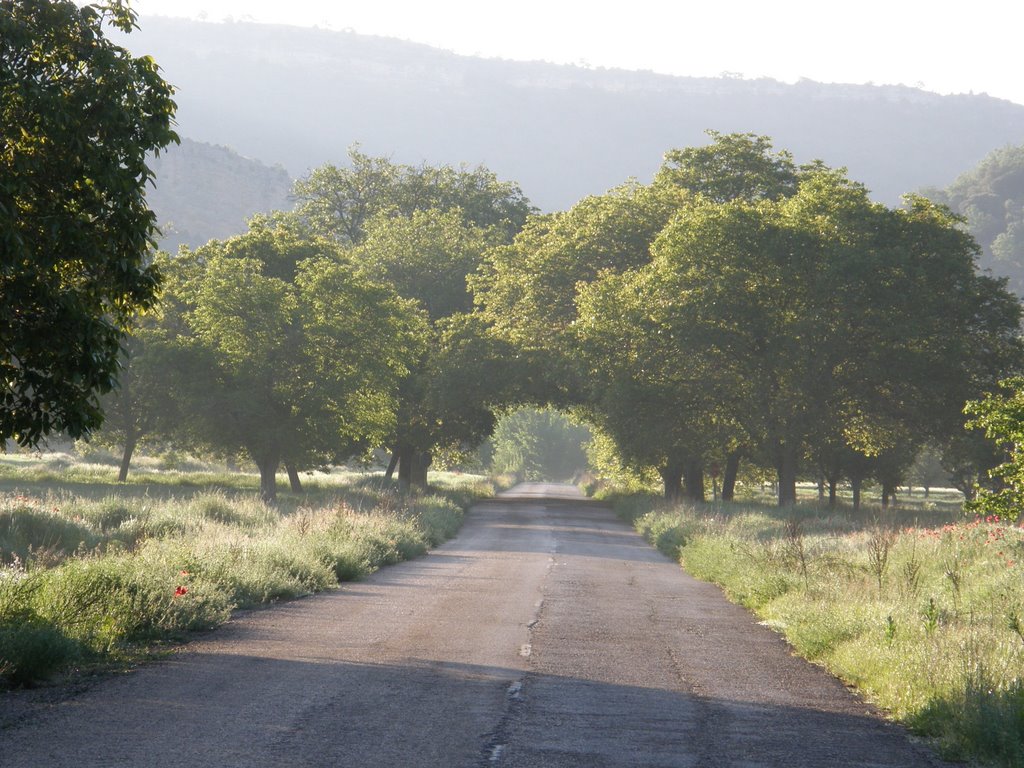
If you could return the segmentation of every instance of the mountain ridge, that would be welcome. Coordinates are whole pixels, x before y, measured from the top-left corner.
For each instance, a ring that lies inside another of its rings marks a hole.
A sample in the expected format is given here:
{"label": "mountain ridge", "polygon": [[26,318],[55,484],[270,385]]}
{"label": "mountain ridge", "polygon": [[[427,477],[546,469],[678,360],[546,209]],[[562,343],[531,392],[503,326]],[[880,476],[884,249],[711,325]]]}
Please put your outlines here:
{"label": "mountain ridge", "polygon": [[536,206],[547,211],[566,209],[583,197],[603,192],[631,178],[650,180],[668,149],[707,143],[706,131],[763,133],[801,162],[820,159],[865,183],[877,199],[893,205],[902,194],[926,187],[944,187],[994,149],[1024,141],[1024,106],[985,95],[946,96],[903,85],[824,84],[806,80],[790,84],[771,79],[705,78],[468,56],[401,40],[340,31],[237,22],[220,23],[143,16],[140,29],[122,40],[136,54],[151,54],[177,88],[179,133],[197,141],[222,145],[299,178],[323,163],[345,164],[347,148],[357,142],[364,152],[411,164],[485,165],[502,178],[517,181]]}

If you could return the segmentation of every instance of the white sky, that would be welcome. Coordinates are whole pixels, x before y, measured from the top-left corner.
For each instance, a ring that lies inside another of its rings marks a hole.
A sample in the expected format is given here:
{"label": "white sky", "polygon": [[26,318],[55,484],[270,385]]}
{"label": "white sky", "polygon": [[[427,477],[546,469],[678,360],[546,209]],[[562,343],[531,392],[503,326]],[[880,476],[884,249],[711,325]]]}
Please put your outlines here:
{"label": "white sky", "polygon": [[221,21],[227,19],[343,29],[421,42],[464,54],[648,70],[677,75],[718,75],[729,71],[748,78],[766,76],[789,82],[804,77],[823,82],[905,84],[943,93],[983,92],[1024,105],[1024,3],[1019,0],[840,0],[721,0],[696,3],[679,0],[541,0],[287,0],[134,0],[133,7],[140,13]]}

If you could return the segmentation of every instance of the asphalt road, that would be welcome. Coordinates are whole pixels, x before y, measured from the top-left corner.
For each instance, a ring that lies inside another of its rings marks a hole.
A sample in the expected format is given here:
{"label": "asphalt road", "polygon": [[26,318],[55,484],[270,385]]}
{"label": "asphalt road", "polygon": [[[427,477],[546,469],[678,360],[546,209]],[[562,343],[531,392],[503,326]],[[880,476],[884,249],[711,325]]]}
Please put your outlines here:
{"label": "asphalt road", "polygon": [[[166,660],[43,707],[18,693],[6,695],[7,727],[0,731],[0,767],[169,767],[396,766],[480,767],[721,766],[919,766],[942,765],[898,728],[885,722],[825,672],[792,656],[785,642],[721,596],[719,589],[690,578],[602,507],[582,500],[571,487],[532,484],[473,509],[459,537],[419,560],[384,569],[366,580],[333,592],[242,615]],[[12,725],[11,708],[25,705],[28,715]]]}

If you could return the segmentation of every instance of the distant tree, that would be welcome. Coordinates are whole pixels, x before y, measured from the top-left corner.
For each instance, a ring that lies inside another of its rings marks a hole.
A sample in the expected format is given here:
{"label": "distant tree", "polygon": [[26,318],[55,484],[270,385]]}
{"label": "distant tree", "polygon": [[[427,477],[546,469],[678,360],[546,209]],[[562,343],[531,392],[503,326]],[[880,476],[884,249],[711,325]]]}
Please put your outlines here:
{"label": "distant tree", "polygon": [[482,228],[498,227],[510,238],[519,230],[534,210],[516,183],[499,180],[495,174],[484,167],[414,166],[395,164],[386,158],[367,156],[355,146],[349,149],[350,167],[340,168],[330,164],[319,167],[295,184],[295,195],[299,202],[299,212],[318,231],[328,235],[347,245],[358,245],[365,239],[369,222],[377,216],[409,217],[416,211],[431,209],[448,210],[459,209],[467,222]]}
{"label": "distant tree", "polygon": [[478,443],[495,427],[493,409],[510,397],[516,377],[511,346],[490,334],[481,317],[470,314],[472,300],[467,285],[467,276],[477,269],[485,251],[504,238],[500,230],[481,228],[466,222],[460,208],[446,211],[438,209],[417,210],[407,217],[376,216],[368,225],[365,241],[350,254],[365,276],[389,285],[421,309],[427,321],[421,339],[421,351],[399,386],[395,431],[386,439],[398,461],[399,479],[403,485],[424,486],[434,450]]}
{"label": "distant tree", "polygon": [[923,488],[925,493],[925,498],[929,497],[931,489],[941,485],[946,486],[950,483],[949,474],[942,464],[942,455],[940,450],[932,445],[926,445],[917,455],[907,475],[908,483]]}
{"label": "distant tree", "polygon": [[179,380],[184,361],[179,347],[165,336],[157,318],[147,316],[138,322],[123,346],[124,356],[117,385],[99,401],[105,415],[103,427],[92,435],[92,442],[119,448],[121,452],[118,482],[126,482],[135,450],[149,438],[164,438],[173,435],[181,421],[179,394],[187,389],[186,383]]}
{"label": "distant tree", "polygon": [[980,266],[1009,279],[1009,288],[1019,296],[1024,296],[1024,145],[1004,147],[994,150],[975,167],[963,173],[945,190],[929,189],[923,193],[930,198],[947,205],[956,213],[964,217],[967,227],[982,248]]}
{"label": "distant tree", "polygon": [[583,446],[591,439],[590,430],[557,411],[550,409],[522,408],[505,415],[499,420],[492,437],[493,449],[492,469],[499,473],[511,473],[525,480],[567,481],[589,465]]}
{"label": "distant tree", "polygon": [[80,7],[69,0],[1,0],[0,5],[0,378],[4,382],[0,407],[0,443],[11,438],[23,445],[36,445],[46,434],[62,431],[74,437],[86,436],[100,425],[103,416],[96,396],[111,390],[116,381],[120,343],[137,312],[153,305],[159,280],[158,272],[145,262],[156,233],[154,217],[145,204],[145,186],[152,178],[145,156],[177,140],[171,128],[173,89],[160,77],[156,64],[147,57],[136,58],[104,36],[106,22],[128,32],[135,26],[135,15],[123,0]]}

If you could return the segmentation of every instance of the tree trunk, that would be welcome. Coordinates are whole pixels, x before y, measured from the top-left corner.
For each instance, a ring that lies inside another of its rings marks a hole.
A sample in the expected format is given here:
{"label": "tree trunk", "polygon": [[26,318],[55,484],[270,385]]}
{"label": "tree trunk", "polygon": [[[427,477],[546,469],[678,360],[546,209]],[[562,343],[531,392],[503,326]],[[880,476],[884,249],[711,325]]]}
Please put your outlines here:
{"label": "tree trunk", "polygon": [[285,465],[289,480],[291,492],[298,494],[303,492],[299,473],[295,465],[291,463],[286,463]]}
{"label": "tree trunk", "polygon": [[777,470],[778,478],[778,505],[782,507],[795,505],[796,501],[797,456],[795,449],[788,446],[783,446]]}
{"label": "tree trunk", "polygon": [[882,482],[882,503],[883,509],[887,509],[891,506],[895,507],[896,505],[897,488],[895,485]]}
{"label": "tree trunk", "polygon": [[428,487],[428,469],[432,462],[432,456],[430,452],[413,452],[412,473],[410,478],[412,486],[421,490],[426,490]]}
{"label": "tree trunk", "polygon": [[682,497],[682,484],[683,468],[681,463],[670,462],[658,469],[659,473],[663,480],[664,494],[665,499],[674,503],[678,502]]}
{"label": "tree trunk", "polygon": [[863,481],[861,477],[856,477],[850,479],[853,498],[853,508],[855,511],[860,509],[861,503],[861,490]]}
{"label": "tree trunk", "polygon": [[396,455],[398,459],[398,479],[400,488],[403,492],[407,492],[411,489],[412,475],[412,457],[414,453],[409,447],[403,447],[396,450]]}
{"label": "tree trunk", "polygon": [[399,461],[399,454],[396,449],[392,454],[383,479],[387,482],[392,480],[394,473]]}
{"label": "tree trunk", "polygon": [[837,504],[837,493],[838,477],[827,477],[828,491],[828,506],[831,508],[835,508]]}
{"label": "tree trunk", "polygon": [[122,483],[126,482],[128,476],[130,464],[133,454],[137,444],[137,437],[131,434],[126,440],[123,451],[122,458],[119,469],[118,482]]}
{"label": "tree trunk", "polygon": [[706,494],[704,480],[704,468],[702,459],[693,459],[685,462],[684,475],[684,481],[685,493],[688,500],[696,502],[704,502],[706,499]]}
{"label": "tree trunk", "polygon": [[722,500],[730,502],[734,500],[735,487],[741,458],[739,452],[732,452],[726,455],[726,462],[724,470],[721,496]]}
{"label": "tree trunk", "polygon": [[421,452],[409,447],[403,447],[397,451],[398,455],[398,467],[399,483],[402,490],[407,492],[414,488],[421,489],[427,489],[427,473],[432,460],[432,455],[428,452]]}
{"label": "tree trunk", "polygon": [[818,489],[818,499],[819,503],[823,502],[825,498],[825,480],[823,476],[819,476],[817,485]]}
{"label": "tree trunk", "polygon": [[253,456],[260,473],[260,497],[263,502],[269,505],[275,505],[277,500],[276,472],[280,462],[279,457],[275,454],[261,456],[257,458]]}

